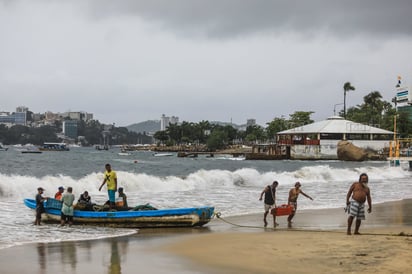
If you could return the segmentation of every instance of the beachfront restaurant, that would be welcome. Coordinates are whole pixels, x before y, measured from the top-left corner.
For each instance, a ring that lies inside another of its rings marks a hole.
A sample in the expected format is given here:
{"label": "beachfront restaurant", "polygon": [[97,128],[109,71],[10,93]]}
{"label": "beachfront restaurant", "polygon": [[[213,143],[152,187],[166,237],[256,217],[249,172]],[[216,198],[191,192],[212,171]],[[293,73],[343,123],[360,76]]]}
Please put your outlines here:
{"label": "beachfront restaurant", "polygon": [[354,145],[361,148],[379,153],[389,148],[390,141],[393,140],[393,132],[385,130],[379,128],[350,121],[338,116],[332,116],[325,120],[302,126],[279,132],[276,135],[277,144],[281,146],[287,146],[290,154],[290,159],[313,160],[323,159],[328,160],[338,159],[337,153],[337,149],[339,141],[345,140],[350,142]]}

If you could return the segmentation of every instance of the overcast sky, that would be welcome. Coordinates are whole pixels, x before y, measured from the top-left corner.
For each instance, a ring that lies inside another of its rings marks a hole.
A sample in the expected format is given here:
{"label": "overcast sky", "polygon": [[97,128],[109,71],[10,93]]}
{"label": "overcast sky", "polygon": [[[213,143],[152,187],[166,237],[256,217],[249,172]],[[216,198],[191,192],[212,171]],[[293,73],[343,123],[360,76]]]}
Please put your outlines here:
{"label": "overcast sky", "polygon": [[0,111],[14,111],[17,106],[27,106],[34,113],[76,111],[86,111],[94,114],[99,121],[124,126],[141,121],[159,119],[162,114],[179,117],[180,121],[198,122],[202,120],[231,122],[241,124],[251,117],[264,126],[274,118],[283,116],[287,119],[294,111],[314,111],[312,118],[318,122],[342,110],[344,83],[349,81],[357,90],[347,93],[347,108],[362,103],[364,96],[373,91],[379,91],[385,100],[390,101],[394,94],[398,74],[402,76],[404,84],[412,84],[412,1],[406,0],[338,0],[285,1],[255,0],[167,0],[161,1],[115,0],[80,0],[76,1],[28,0],[0,0]]}

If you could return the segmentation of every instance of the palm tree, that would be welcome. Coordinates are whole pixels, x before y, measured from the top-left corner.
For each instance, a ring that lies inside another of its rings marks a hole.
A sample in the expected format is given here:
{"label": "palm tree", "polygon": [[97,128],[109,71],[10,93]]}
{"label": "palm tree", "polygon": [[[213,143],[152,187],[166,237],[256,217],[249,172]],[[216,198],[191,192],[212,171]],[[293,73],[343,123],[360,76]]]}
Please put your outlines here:
{"label": "palm tree", "polygon": [[346,82],[343,87],[344,91],[344,119],[346,119],[346,93],[351,90],[355,90],[355,87],[352,86],[350,82]]}

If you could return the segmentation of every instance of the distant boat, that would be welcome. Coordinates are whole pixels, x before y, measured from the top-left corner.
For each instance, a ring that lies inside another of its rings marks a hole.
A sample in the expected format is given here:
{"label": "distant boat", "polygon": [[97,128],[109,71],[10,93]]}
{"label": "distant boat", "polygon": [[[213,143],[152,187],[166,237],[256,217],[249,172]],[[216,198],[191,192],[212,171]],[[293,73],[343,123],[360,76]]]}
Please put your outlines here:
{"label": "distant boat", "polygon": [[46,142],[38,149],[41,151],[68,151],[70,150],[65,143],[60,143]]}
{"label": "distant boat", "polygon": [[8,149],[8,147],[4,147],[2,143],[0,143],[0,151],[7,151]]}
{"label": "distant boat", "polygon": [[33,147],[28,147],[21,149],[19,149],[20,152],[24,154],[39,154],[43,152],[41,151],[40,151],[38,147],[37,147],[31,146]]}
{"label": "distant boat", "polygon": [[171,153],[154,153],[153,156],[157,157],[161,157],[172,156],[174,155]]}

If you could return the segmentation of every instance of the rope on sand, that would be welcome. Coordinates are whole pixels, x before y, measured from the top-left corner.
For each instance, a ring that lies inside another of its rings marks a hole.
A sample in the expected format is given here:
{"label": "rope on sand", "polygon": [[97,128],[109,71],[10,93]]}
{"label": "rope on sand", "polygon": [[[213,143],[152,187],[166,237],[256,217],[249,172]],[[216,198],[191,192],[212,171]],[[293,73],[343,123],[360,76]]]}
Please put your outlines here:
{"label": "rope on sand", "polygon": [[[222,221],[231,225],[238,227],[253,228],[257,228],[262,229],[260,228],[268,229],[267,227],[257,226],[252,226],[236,224],[228,221],[221,217],[221,213],[220,212],[216,212],[215,214],[214,212],[214,216],[221,220]],[[273,227],[272,230],[274,230]],[[271,229],[270,227],[269,229]]]}
{"label": "rope on sand", "polygon": [[[227,220],[222,217],[220,212],[217,212],[213,215],[220,220],[226,223],[237,227],[252,228],[263,229],[267,230],[280,231],[285,231],[306,232],[314,232],[331,233],[342,234],[346,234],[346,232],[344,231],[322,230],[306,229],[286,228],[270,228],[262,226],[256,226],[242,225],[231,222]],[[401,232],[396,234],[386,233],[361,233],[361,235],[378,236],[395,236],[408,237],[412,237],[412,234],[410,234],[403,232]]]}

